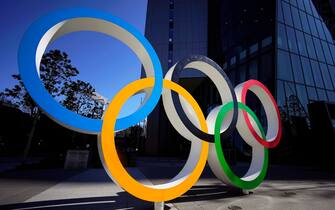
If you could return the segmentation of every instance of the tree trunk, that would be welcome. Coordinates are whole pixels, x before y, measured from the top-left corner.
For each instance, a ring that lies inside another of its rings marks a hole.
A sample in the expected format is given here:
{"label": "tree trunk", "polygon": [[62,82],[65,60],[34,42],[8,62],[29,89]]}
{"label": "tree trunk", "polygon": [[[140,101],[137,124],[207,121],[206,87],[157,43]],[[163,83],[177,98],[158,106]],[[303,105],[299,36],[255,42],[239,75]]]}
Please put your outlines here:
{"label": "tree trunk", "polygon": [[27,144],[26,144],[23,156],[23,159],[22,164],[25,164],[27,160],[28,154],[29,156],[29,150],[30,152],[32,142],[36,128],[36,127],[38,120],[38,116],[35,116],[34,119],[32,127],[29,134]]}

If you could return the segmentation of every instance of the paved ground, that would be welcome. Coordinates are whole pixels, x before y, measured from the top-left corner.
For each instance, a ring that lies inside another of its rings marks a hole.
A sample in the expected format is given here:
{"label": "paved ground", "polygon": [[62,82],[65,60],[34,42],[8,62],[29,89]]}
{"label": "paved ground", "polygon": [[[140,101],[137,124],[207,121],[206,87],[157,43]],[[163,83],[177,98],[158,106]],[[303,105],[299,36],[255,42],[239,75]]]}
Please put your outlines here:
{"label": "paved ground", "polygon": [[[93,169],[78,171],[56,170],[29,170],[23,171],[13,170],[0,173],[0,209],[152,209],[154,204],[136,199],[114,184],[102,169]],[[213,177],[210,170],[206,169],[201,179],[191,190],[181,197],[165,204],[167,209],[226,209],[230,210],[251,209],[334,209],[335,203],[335,174],[321,172],[295,167],[289,167],[271,166],[266,181],[249,195],[243,195],[229,188]],[[143,183],[161,183],[172,177],[180,168],[182,164],[174,162],[155,162],[146,161],[135,168],[129,168],[130,173]]]}

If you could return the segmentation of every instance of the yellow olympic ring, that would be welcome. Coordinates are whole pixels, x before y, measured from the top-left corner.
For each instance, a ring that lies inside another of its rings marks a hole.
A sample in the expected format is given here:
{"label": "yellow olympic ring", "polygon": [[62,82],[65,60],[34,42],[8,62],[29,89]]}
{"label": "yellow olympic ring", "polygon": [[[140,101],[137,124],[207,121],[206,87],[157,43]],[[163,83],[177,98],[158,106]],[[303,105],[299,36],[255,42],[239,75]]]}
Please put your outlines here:
{"label": "yellow olympic ring", "polygon": [[[114,134],[115,130],[115,123],[119,113],[123,105],[127,100],[127,99],[143,89],[154,87],[154,78],[145,78],[133,82],[128,85],[119,92],[118,93],[111,102],[106,111],[104,116],[101,134],[99,139],[100,143],[98,144],[101,158],[103,160],[103,164],[110,177],[116,182],[125,190],[136,197],[145,200],[155,202],[160,202],[173,199],[181,195],[190,189],[198,180],[205,166],[207,159],[209,148],[209,143],[205,141],[201,141],[202,146],[200,156],[196,166],[191,173],[180,182],[174,183],[174,185],[166,187],[160,186],[151,186],[145,185],[139,182],[132,177],[123,166],[118,156],[115,144]],[[191,105],[198,117],[201,125],[201,129],[205,132],[207,132],[207,126],[205,118],[199,106],[191,94],[187,92],[184,88],[173,82],[168,80],[163,80],[163,87],[169,89],[170,89],[180,94]]]}

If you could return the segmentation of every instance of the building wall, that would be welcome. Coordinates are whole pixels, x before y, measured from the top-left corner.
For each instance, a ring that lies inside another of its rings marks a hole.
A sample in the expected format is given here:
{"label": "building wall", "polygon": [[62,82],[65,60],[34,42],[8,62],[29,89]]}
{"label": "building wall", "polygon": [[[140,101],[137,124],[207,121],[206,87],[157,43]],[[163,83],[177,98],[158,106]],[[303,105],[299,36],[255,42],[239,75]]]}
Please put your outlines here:
{"label": "building wall", "polygon": [[[153,44],[162,62],[164,71],[180,59],[191,54],[198,54],[207,55],[218,63],[225,71],[234,85],[238,84],[249,79],[256,79],[264,83],[276,98],[280,109],[284,127],[283,140],[278,150],[278,156],[283,156],[285,149],[295,142],[312,138],[308,105],[316,101],[324,101],[328,103],[335,103],[335,47],[331,33],[311,0],[282,0],[270,1],[266,0],[250,1],[237,0],[185,1],[180,0],[162,1],[149,0],[146,35]],[[161,103],[148,118],[148,142],[147,146],[149,153],[156,154],[162,151],[166,154],[178,154],[180,146],[180,136],[174,130],[167,119]],[[205,115],[208,111],[207,108],[216,103],[220,103],[216,88],[208,80],[194,81],[198,88],[192,87],[194,95],[202,106]],[[256,113],[265,128],[267,124],[263,110],[258,100],[252,96],[248,97],[248,104]],[[187,85],[192,86],[192,82],[188,81]],[[234,146],[243,148],[243,144]],[[152,13],[151,10],[160,10]],[[169,23],[172,18],[173,24]],[[194,74],[190,76],[198,76]]]}
{"label": "building wall", "polygon": [[[313,101],[318,101],[335,102],[335,94],[334,90],[335,80],[335,46],[330,32],[323,21],[311,0],[302,0],[294,1],[278,0],[277,13],[277,35],[278,33],[277,42],[277,99],[278,105],[283,108],[285,112],[291,115],[295,115],[300,114],[295,112],[306,112],[308,115],[307,104]],[[297,100],[302,106],[297,110],[290,110],[290,101]]]}
{"label": "building wall", "polygon": [[165,74],[173,64],[186,57],[192,54],[196,54],[207,55],[207,0],[148,0],[147,15],[145,33],[145,35],[151,43],[156,51],[161,62]]}
{"label": "building wall", "polygon": [[[164,75],[171,66],[180,60],[190,55],[195,54],[207,55],[207,0],[148,0],[147,14],[145,35],[152,44],[157,53],[162,65]],[[147,132],[146,153],[153,155],[159,154],[164,155],[179,154],[184,148],[184,144],[171,125],[163,109],[161,101],[149,116],[147,126]],[[186,71],[182,73],[182,77],[201,77],[201,74],[194,71]]]}

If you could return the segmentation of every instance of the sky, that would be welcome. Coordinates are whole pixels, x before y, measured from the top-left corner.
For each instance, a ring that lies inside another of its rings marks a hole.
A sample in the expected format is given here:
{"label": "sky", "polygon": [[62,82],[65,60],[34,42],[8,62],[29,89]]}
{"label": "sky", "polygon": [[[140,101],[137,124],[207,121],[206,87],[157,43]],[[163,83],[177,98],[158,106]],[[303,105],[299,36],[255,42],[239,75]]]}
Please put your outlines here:
{"label": "sky", "polygon": [[[82,7],[98,9],[112,14],[128,22],[144,34],[146,14],[147,0],[47,0],[2,0],[0,8],[0,91],[12,87],[16,82],[10,75],[18,73],[17,54],[20,41],[24,33],[30,25],[38,18],[50,12],[58,9]],[[67,53],[73,64],[79,71],[78,79],[89,82],[96,90],[101,95],[111,100],[116,93],[126,85],[135,80],[140,78],[141,68],[141,63],[133,52],[125,45],[121,42],[109,36],[95,32],[75,32],[64,36],[58,39],[49,46],[46,51],[54,49],[58,49]],[[136,96],[128,100],[124,106],[119,116],[125,116],[135,111],[139,105],[141,96]]]}

